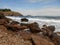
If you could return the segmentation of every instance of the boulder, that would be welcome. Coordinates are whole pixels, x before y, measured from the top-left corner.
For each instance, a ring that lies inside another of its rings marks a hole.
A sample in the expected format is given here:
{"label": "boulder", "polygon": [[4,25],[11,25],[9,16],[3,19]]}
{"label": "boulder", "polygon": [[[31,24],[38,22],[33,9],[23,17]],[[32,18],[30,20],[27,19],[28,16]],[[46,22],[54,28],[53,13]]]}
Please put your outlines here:
{"label": "boulder", "polygon": [[54,32],[55,30],[55,26],[45,26],[47,25],[43,26],[44,27],[40,30],[44,33],[43,34],[48,36],[51,37],[51,36]]}
{"label": "boulder", "polygon": [[26,26],[21,26],[17,24],[11,24],[6,26],[8,30],[17,31],[24,31],[22,30],[29,28]]}
{"label": "boulder", "polygon": [[8,30],[16,31],[20,30],[20,26],[19,22],[13,21],[11,19],[7,25],[5,25]]}
{"label": "boulder", "polygon": [[20,30],[20,26],[16,24],[14,25],[6,25],[7,29],[13,31],[19,31]]}
{"label": "boulder", "polygon": [[52,37],[50,36],[54,33],[55,29],[55,26],[48,26],[47,28],[47,32],[48,36],[49,36]]}
{"label": "boulder", "polygon": [[31,42],[27,41],[24,41],[23,37],[22,39],[19,33],[18,34],[15,32],[14,32],[7,30],[7,29],[4,25],[0,25],[0,45],[32,45]]}
{"label": "boulder", "polygon": [[55,30],[55,26],[51,26],[53,25],[46,27],[51,30],[53,33]]}
{"label": "boulder", "polygon": [[22,17],[21,22],[28,22],[28,19],[27,18],[23,18]]}
{"label": "boulder", "polygon": [[54,33],[51,38],[51,39],[55,44],[56,45],[60,45],[60,36],[59,36],[55,33]]}
{"label": "boulder", "polygon": [[38,23],[35,22],[28,25],[28,26],[31,32],[34,33],[39,33],[41,30],[38,24]]}
{"label": "boulder", "polygon": [[33,38],[31,40],[33,45],[56,45],[51,41],[49,41],[49,40],[42,37],[38,35],[32,35],[31,37]]}

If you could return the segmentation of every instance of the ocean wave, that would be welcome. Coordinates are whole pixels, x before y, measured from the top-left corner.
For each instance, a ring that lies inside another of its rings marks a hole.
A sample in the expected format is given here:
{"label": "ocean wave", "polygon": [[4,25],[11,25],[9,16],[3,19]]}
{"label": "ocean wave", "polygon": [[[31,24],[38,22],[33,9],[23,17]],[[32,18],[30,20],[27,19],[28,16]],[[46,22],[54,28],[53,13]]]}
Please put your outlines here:
{"label": "ocean wave", "polygon": [[[47,19],[45,18],[45,19],[44,18],[29,18],[27,17],[27,19],[36,21],[37,20],[37,21],[44,21],[44,22],[57,22],[57,23],[60,23],[60,20],[56,20],[56,19],[50,19],[49,18]],[[21,17],[11,17],[11,16],[6,16],[7,18],[10,18],[14,20],[20,20],[21,19]],[[23,17],[22,17],[23,18]]]}
{"label": "ocean wave", "polygon": [[[40,27],[43,27],[41,26],[45,24],[48,25],[54,25],[56,28],[56,32],[59,32],[60,30],[60,20],[52,19],[48,19],[44,18],[46,19],[42,18],[28,18],[28,17],[26,18],[30,21],[27,23],[37,22],[38,23]],[[22,17],[16,17],[6,16],[7,18],[11,18],[11,19],[16,21],[21,22],[21,18],[24,18]]]}

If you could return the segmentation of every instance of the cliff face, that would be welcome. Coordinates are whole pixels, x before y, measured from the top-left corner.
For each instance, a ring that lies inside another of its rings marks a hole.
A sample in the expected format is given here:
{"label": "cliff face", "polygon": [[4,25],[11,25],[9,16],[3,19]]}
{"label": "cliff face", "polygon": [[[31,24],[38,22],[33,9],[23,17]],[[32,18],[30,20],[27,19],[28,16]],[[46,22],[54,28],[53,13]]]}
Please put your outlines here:
{"label": "cliff face", "polygon": [[22,14],[21,13],[12,11],[8,9],[0,9],[0,14],[2,14],[6,16],[22,16]]}

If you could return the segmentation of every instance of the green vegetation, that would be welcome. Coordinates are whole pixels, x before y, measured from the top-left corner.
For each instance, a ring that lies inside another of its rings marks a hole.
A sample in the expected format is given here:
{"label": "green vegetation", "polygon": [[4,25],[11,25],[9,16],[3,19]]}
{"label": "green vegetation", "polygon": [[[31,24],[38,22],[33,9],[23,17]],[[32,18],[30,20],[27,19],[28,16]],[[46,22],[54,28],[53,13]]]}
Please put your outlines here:
{"label": "green vegetation", "polygon": [[10,9],[0,9],[0,18],[4,16],[1,15],[8,16],[22,16],[22,14],[18,12],[13,11]]}
{"label": "green vegetation", "polygon": [[11,11],[11,9],[0,9],[0,11],[7,12],[7,11]]}

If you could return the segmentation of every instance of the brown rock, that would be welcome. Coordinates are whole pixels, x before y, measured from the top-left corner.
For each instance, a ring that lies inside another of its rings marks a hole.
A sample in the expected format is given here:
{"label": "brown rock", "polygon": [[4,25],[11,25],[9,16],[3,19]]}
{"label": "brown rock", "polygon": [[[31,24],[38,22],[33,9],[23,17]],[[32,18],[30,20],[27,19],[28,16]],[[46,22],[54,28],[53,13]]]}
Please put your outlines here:
{"label": "brown rock", "polygon": [[16,24],[14,25],[6,25],[7,29],[13,31],[19,31],[20,30],[20,26]]}
{"label": "brown rock", "polygon": [[31,32],[34,33],[39,33],[41,31],[39,26],[38,23],[34,22],[34,23],[29,24],[29,26],[28,26]]}
{"label": "brown rock", "polygon": [[20,37],[22,36],[18,35],[20,33],[17,34],[14,32],[7,30],[5,26],[1,25],[0,26],[0,45],[31,45],[31,43],[27,41],[25,41]]}
{"label": "brown rock", "polygon": [[44,27],[40,30],[44,33],[43,34],[48,36],[51,37],[51,36],[54,32],[55,30],[55,26],[45,26],[47,25],[43,26]]}
{"label": "brown rock", "polygon": [[8,24],[8,21],[5,19],[0,19],[0,25]]}
{"label": "brown rock", "polygon": [[56,45],[54,43],[46,39],[45,39],[38,35],[32,35],[32,44],[35,45]]}
{"label": "brown rock", "polygon": [[24,31],[22,30],[29,28],[26,26],[22,26],[17,23],[16,24],[12,23],[14,24],[6,25],[6,26],[8,30],[17,31]]}
{"label": "brown rock", "polygon": [[55,32],[52,36],[52,38],[51,38],[53,42],[57,45],[60,45],[60,36],[58,36]]}
{"label": "brown rock", "polygon": [[53,33],[55,30],[55,26],[48,26],[47,28],[51,30]]}
{"label": "brown rock", "polygon": [[30,40],[31,38],[31,34],[27,32],[22,31],[21,33],[20,31],[20,34],[24,40]]}
{"label": "brown rock", "polygon": [[26,26],[20,26],[21,31],[22,30],[27,29],[29,28]]}

